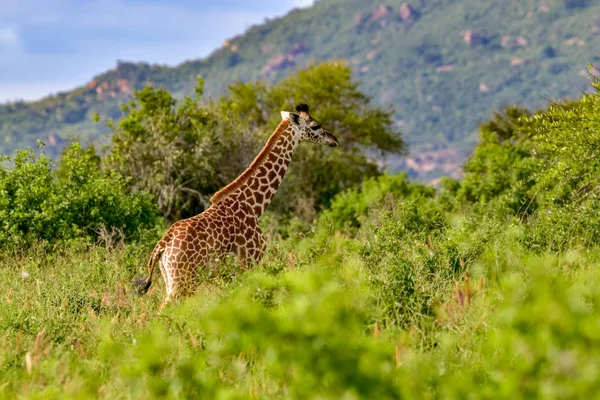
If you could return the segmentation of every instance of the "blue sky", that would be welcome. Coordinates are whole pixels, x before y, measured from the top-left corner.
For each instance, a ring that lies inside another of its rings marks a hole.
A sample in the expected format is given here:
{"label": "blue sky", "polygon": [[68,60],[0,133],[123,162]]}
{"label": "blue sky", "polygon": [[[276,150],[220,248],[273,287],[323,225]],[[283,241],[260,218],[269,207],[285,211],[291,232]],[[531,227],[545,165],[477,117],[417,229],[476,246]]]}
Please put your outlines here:
{"label": "blue sky", "polygon": [[240,33],[252,25],[260,23],[265,19],[283,15],[294,7],[304,7],[312,4],[313,0],[63,0],[1,0],[0,13],[0,102],[22,99],[27,100],[39,99],[47,94],[70,89],[85,83],[95,75],[113,67],[117,60],[138,61],[175,65],[187,60],[205,56],[222,44],[223,40]]}

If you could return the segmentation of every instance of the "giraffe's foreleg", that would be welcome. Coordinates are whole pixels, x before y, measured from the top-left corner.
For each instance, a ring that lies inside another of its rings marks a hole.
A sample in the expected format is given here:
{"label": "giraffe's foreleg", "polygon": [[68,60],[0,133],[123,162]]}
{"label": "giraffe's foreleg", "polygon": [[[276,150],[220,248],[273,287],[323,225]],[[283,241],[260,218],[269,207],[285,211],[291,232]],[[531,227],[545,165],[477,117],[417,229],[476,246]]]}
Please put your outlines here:
{"label": "giraffe's foreleg", "polygon": [[247,250],[245,246],[238,246],[236,253],[237,260],[239,264],[242,269],[247,269],[248,267],[248,255]]}
{"label": "giraffe's foreleg", "polygon": [[157,312],[157,315],[160,315],[166,306],[170,303],[171,303],[172,299],[169,295],[167,295],[160,306]]}
{"label": "giraffe's foreleg", "polygon": [[264,255],[265,252],[267,247],[267,243],[262,233],[258,231],[257,239],[258,245],[257,243],[255,254],[254,252],[253,260],[255,264],[258,264],[261,260]]}
{"label": "giraffe's foreleg", "polygon": [[246,252],[245,263],[244,268],[246,269],[258,265],[262,258],[267,247],[267,243],[259,229],[252,239],[248,241],[246,248]]}

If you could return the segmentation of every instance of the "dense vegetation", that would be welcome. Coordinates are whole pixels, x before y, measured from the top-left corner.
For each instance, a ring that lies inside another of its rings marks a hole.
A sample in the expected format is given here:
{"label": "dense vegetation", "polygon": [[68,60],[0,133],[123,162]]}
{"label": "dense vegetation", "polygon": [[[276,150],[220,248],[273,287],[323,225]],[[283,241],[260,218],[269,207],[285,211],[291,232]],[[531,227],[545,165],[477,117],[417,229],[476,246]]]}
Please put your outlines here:
{"label": "dense vegetation", "polygon": [[134,193],[129,190],[126,179],[114,170],[100,170],[100,160],[93,148],[83,149],[75,142],[63,155],[60,166],[44,155],[36,156],[30,149],[17,152],[11,168],[0,169],[0,246],[26,246],[27,242],[37,241],[52,242],[84,236],[97,239],[101,237],[119,235],[123,239],[132,237],[156,225],[158,213],[148,194],[144,192]]}
{"label": "dense vegetation", "polygon": [[13,150],[33,146],[38,138],[48,143],[45,154],[57,156],[67,138],[106,143],[105,126],[91,123],[91,117],[96,111],[104,118],[119,118],[120,103],[131,98],[133,89],[141,90],[147,84],[166,89],[177,99],[193,94],[197,76],[201,75],[206,80],[205,95],[216,97],[226,92],[229,84],[239,81],[247,82],[258,79],[272,83],[285,78],[292,71],[318,60],[346,59],[361,82],[361,90],[373,98],[376,104],[394,107],[393,121],[402,129],[413,156],[411,162],[405,165],[400,157],[391,157],[389,164],[393,171],[401,167],[425,179],[457,171],[476,143],[477,122],[488,119],[493,109],[515,103],[534,109],[547,106],[551,98],[578,97],[586,82],[586,64],[595,59],[600,43],[600,2],[578,0],[507,0],[494,2],[477,0],[320,0],[308,9],[296,10],[283,17],[251,28],[243,35],[232,39],[205,59],[189,61],[173,68],[153,65],[119,62],[114,69],[94,78],[85,86],[32,103],[19,102],[0,107],[0,154],[11,154]]}
{"label": "dense vegetation", "polygon": [[[261,266],[242,273],[233,262],[225,261],[217,278],[204,282],[196,295],[155,315],[164,289],[158,284],[143,298],[129,290],[133,277],[141,272],[158,235],[166,228],[153,218],[153,209],[168,218],[155,196],[131,181],[126,168],[119,172],[109,167],[115,158],[129,156],[121,150],[95,158],[93,150],[71,147],[56,170],[49,168],[47,159],[19,152],[20,160],[4,167],[0,180],[12,204],[4,209],[7,238],[25,231],[29,246],[0,242],[0,369],[2,398],[322,398],[593,398],[598,392],[600,301],[600,236],[598,230],[600,178],[600,83],[595,82],[595,91],[576,101],[558,102],[544,110],[531,111],[517,107],[508,107],[480,126],[480,142],[467,163],[463,179],[444,179],[439,190],[409,180],[406,175],[374,174],[355,186],[340,191],[313,211],[317,216],[308,224],[290,220],[285,209],[275,208],[262,223],[269,236],[269,248]],[[119,135],[160,133],[127,128],[127,120],[136,128],[154,120],[152,110],[181,123],[183,114],[196,123],[194,144],[209,135],[210,112],[231,103],[230,95],[207,107],[186,100],[179,108],[165,91],[144,91],[119,123]],[[95,224],[138,232],[134,236],[93,235]],[[73,214],[63,217],[72,200],[77,212],[99,215],[92,225]],[[28,201],[41,211],[29,219],[20,216]],[[65,236],[57,238],[28,227],[49,226]],[[379,111],[365,102],[354,111],[360,116]],[[277,99],[275,87],[265,88],[262,99]],[[28,179],[35,170],[50,171],[37,182]],[[247,119],[249,113],[242,108],[234,118]],[[64,189],[81,182],[79,191]],[[294,89],[304,81],[288,82]],[[47,195],[24,195],[39,190]],[[255,135],[262,140],[260,123]]]}
{"label": "dense vegetation", "polygon": [[201,98],[205,82],[199,78],[194,99],[187,97],[179,105],[170,93],[162,89],[146,88],[136,93],[135,99],[122,109],[126,114],[117,122],[107,121],[113,132],[111,153],[107,158],[107,165],[132,179],[133,188],[146,190],[157,197],[160,208],[167,220],[172,221],[199,213],[208,205],[208,197],[232,180],[249,165],[281,120],[280,110],[293,110],[297,102],[303,102],[314,106],[312,112],[320,122],[333,131],[340,141],[342,151],[332,152],[318,146],[301,146],[294,155],[295,159],[279,191],[279,195],[270,208],[279,215],[293,214],[308,221],[338,192],[360,183],[364,179],[381,173],[373,156],[397,155],[403,153],[404,143],[391,121],[391,113],[372,105],[369,98],[359,91],[350,69],[345,63],[331,62],[308,68],[273,85],[242,83],[230,86],[229,91],[218,100],[204,103]]}

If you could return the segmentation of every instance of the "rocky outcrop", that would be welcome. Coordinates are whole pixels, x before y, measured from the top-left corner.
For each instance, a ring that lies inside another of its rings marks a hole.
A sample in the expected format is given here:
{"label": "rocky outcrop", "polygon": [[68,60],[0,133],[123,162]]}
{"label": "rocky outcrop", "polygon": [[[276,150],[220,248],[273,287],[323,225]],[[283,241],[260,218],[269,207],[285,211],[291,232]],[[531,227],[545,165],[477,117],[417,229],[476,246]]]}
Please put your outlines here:
{"label": "rocky outcrop", "polygon": [[436,71],[441,72],[445,72],[452,71],[454,68],[455,67],[451,64],[447,64],[445,65],[438,65],[440,66],[436,67]]}
{"label": "rocky outcrop", "polygon": [[513,49],[527,46],[528,42],[526,38],[523,36],[518,36],[514,37],[507,35],[501,37],[500,42],[501,47],[511,49]]}
{"label": "rocky outcrop", "polygon": [[293,60],[287,57],[286,54],[281,54],[281,53],[272,57],[265,65],[261,70],[261,74],[267,74],[277,70],[282,70],[287,68],[293,65]]}
{"label": "rocky outcrop", "polygon": [[98,99],[117,98],[128,98],[132,96],[134,89],[130,81],[126,79],[118,79],[114,82],[104,81],[100,83],[95,78],[86,84],[86,87],[90,92],[95,93]]}
{"label": "rocky outcrop", "polygon": [[528,42],[526,38],[522,36],[517,36],[514,41],[515,45],[519,47],[523,47],[527,46]]}
{"label": "rocky outcrop", "polygon": [[52,131],[48,136],[48,145],[54,147],[58,147],[62,148],[65,141],[65,140]]}
{"label": "rocky outcrop", "polygon": [[423,174],[437,170],[442,171],[444,175],[455,177],[460,176],[461,164],[461,157],[457,150],[452,148],[445,148],[447,149],[436,150],[418,153],[410,156],[405,159],[403,163],[403,167],[418,173]]}
{"label": "rocky outcrop", "polygon": [[95,90],[98,85],[98,84],[96,80],[97,79],[93,79],[86,84],[86,88],[89,90]]}
{"label": "rocky outcrop", "polygon": [[133,90],[129,81],[125,79],[119,79],[116,84],[116,92],[120,94],[131,95],[133,94]]}
{"label": "rocky outcrop", "polygon": [[370,12],[362,12],[355,15],[354,20],[354,28],[357,33],[368,32],[391,26],[403,26],[407,27],[411,26],[413,22],[417,20],[419,16],[417,10],[408,3],[403,3],[397,11],[392,7],[388,5],[381,5],[377,6]]}
{"label": "rocky outcrop", "polygon": [[290,50],[285,53],[280,53],[275,55],[265,64],[261,70],[261,74],[265,75],[273,72],[283,70],[291,67],[296,64],[298,58],[305,54],[308,50],[307,46],[301,43],[295,43]]}
{"label": "rocky outcrop", "polygon": [[241,36],[239,35],[237,35],[233,37],[228,39],[225,39],[223,43],[222,47],[229,47],[234,44],[235,44],[235,41],[239,39]]}
{"label": "rocky outcrop", "polygon": [[102,84],[98,84],[95,86],[93,90],[95,91],[98,96],[102,96],[103,94],[109,90],[109,85],[108,81],[104,81]]}
{"label": "rocky outcrop", "polygon": [[585,44],[585,40],[575,37],[574,37],[567,40],[566,43],[569,46],[575,46],[573,45],[580,46],[584,46]]}
{"label": "rocky outcrop", "polygon": [[418,17],[416,12],[414,8],[409,4],[407,3],[403,3],[400,8],[399,15],[400,19],[403,21],[407,21],[415,19]]}
{"label": "rocky outcrop", "polygon": [[470,46],[483,45],[487,43],[487,38],[480,33],[470,29],[462,33],[463,39],[464,42]]}
{"label": "rocky outcrop", "polygon": [[365,14],[361,12],[355,15],[353,24],[355,29],[359,28],[362,23],[364,22],[365,18]]}
{"label": "rocky outcrop", "polygon": [[393,10],[391,6],[383,5],[379,5],[373,12],[371,15],[371,20],[374,21],[382,21],[386,19],[387,19],[387,17],[391,16]]}
{"label": "rocky outcrop", "polygon": [[236,41],[241,37],[239,35],[233,37],[229,39],[224,40],[222,47],[223,49],[227,49],[234,53],[238,51],[239,47]]}

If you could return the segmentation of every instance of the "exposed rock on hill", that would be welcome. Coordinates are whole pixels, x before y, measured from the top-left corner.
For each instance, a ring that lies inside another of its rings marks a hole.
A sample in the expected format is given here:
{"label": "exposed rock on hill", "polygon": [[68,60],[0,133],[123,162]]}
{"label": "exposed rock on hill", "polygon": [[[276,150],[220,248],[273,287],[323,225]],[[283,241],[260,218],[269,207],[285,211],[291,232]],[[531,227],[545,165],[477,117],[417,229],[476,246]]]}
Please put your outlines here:
{"label": "exposed rock on hill", "polygon": [[295,43],[290,50],[285,53],[279,53],[274,56],[265,64],[261,70],[262,75],[268,74],[274,71],[280,71],[290,67],[294,66],[298,58],[299,58],[304,54],[308,52],[308,47],[301,43]]}

